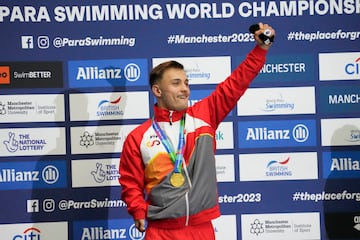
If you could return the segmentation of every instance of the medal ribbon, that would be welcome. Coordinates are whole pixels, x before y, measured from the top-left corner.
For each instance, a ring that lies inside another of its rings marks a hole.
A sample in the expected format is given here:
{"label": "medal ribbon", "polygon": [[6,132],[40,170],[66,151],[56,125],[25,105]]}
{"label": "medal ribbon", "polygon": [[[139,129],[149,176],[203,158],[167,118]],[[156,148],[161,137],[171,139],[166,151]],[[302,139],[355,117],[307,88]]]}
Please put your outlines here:
{"label": "medal ribbon", "polygon": [[185,141],[184,135],[185,117],[185,113],[181,118],[180,122],[179,139],[177,151],[175,152],[173,147],[171,143],[154,118],[152,120],[152,125],[157,135],[160,139],[160,140],[165,147],[165,148],[168,153],[171,160],[174,164],[174,172],[177,173],[181,173],[182,169],[182,164],[183,156]]}

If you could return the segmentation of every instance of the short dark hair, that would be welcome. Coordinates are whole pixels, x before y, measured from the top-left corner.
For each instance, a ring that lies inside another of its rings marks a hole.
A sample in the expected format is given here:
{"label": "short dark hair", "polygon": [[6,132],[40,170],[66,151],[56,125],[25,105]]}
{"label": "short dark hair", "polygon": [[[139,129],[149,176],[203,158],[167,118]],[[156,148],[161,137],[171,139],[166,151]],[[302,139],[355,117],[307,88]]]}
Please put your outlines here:
{"label": "short dark hair", "polygon": [[180,69],[184,70],[184,66],[180,63],[176,61],[172,60],[170,61],[168,61],[161,63],[152,69],[149,75],[149,84],[151,88],[158,80],[159,80],[163,77],[163,73],[167,70],[171,68]]}

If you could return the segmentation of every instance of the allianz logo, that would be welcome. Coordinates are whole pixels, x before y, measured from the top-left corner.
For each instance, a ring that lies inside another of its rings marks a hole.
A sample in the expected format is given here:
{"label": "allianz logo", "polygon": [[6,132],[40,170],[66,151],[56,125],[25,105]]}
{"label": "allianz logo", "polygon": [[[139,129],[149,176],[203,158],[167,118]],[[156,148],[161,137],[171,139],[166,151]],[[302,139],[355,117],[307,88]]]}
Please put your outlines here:
{"label": "allianz logo", "polygon": [[0,183],[13,182],[37,182],[41,180],[41,179],[48,184],[53,184],[57,182],[60,176],[59,171],[55,166],[49,165],[42,170],[42,172],[36,170],[26,171],[18,171],[15,169],[2,169],[0,172]]}
{"label": "allianz logo", "polygon": [[140,232],[136,229],[134,223],[129,229],[127,233],[127,229],[123,228],[105,228],[101,226],[86,227],[82,229],[82,231],[81,240],[85,240],[89,239],[96,240],[105,240],[110,239],[114,240],[121,239],[128,239],[128,234],[131,240],[140,240],[144,239],[144,233]]}
{"label": "allianz logo", "polygon": [[247,131],[246,140],[249,141],[259,141],[280,140],[291,140],[292,136],[294,140],[298,142],[304,142],[308,139],[309,135],[309,131],[307,127],[303,124],[298,124],[292,129],[269,129],[265,127],[261,128],[248,128]]}
{"label": "allianz logo", "polygon": [[353,160],[352,158],[348,158],[344,157],[345,158],[332,158],[331,161],[330,171],[359,171],[360,169],[360,161],[358,160]]}
{"label": "allianz logo", "polygon": [[121,79],[123,78],[131,82],[137,81],[140,77],[141,73],[140,67],[136,64],[132,63],[128,63],[123,69],[111,66],[102,68],[100,68],[96,66],[78,67],[77,70],[76,76],[76,80],[102,80],[117,79]]}
{"label": "allianz logo", "polygon": [[103,69],[99,69],[98,67],[78,67],[77,75],[76,76],[76,80],[82,80],[101,79],[120,79],[121,77],[121,69],[119,68],[111,68],[111,67]]}

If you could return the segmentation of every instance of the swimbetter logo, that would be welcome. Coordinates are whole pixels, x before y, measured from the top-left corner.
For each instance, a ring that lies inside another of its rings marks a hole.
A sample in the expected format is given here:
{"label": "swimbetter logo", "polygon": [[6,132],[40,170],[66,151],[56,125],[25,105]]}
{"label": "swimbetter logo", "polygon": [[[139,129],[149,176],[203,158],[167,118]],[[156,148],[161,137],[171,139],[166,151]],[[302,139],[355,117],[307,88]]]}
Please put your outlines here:
{"label": "swimbetter logo", "polygon": [[10,84],[10,67],[8,66],[0,66],[0,85],[3,84]]}
{"label": "swimbetter logo", "polygon": [[42,62],[34,61],[32,62],[17,62],[1,63],[0,68],[0,88],[33,88],[63,88],[63,69],[62,62]]}

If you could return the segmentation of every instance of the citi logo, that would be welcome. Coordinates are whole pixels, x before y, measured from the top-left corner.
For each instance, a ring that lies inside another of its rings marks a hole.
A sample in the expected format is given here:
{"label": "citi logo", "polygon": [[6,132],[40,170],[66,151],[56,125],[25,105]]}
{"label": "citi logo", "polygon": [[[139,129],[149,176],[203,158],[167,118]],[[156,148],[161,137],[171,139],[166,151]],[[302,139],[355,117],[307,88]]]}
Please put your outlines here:
{"label": "citi logo", "polygon": [[345,65],[345,72],[350,75],[359,75],[360,73],[360,57],[356,59],[354,63],[349,63]]}
{"label": "citi logo", "polygon": [[16,235],[12,238],[15,240],[19,240],[23,239],[25,240],[29,239],[34,240],[40,240],[41,238],[40,234],[41,232],[38,228],[33,227],[25,229],[22,235]]}

